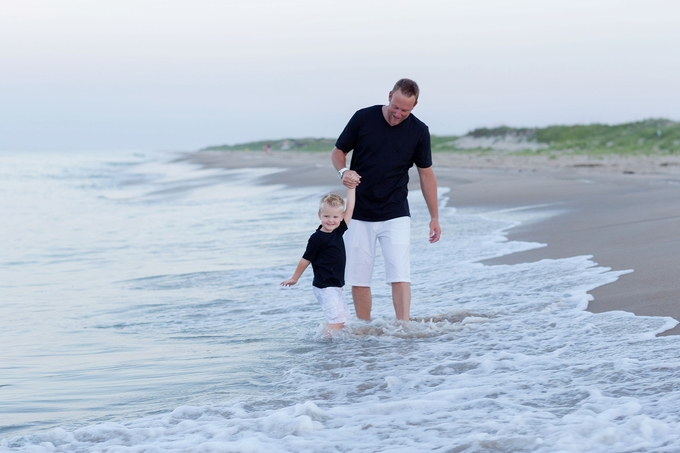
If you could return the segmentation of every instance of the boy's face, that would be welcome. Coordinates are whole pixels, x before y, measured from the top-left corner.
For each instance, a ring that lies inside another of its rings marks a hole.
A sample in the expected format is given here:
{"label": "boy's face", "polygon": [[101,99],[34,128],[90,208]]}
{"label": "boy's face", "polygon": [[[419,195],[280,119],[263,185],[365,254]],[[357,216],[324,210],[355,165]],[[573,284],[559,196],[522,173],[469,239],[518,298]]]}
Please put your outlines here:
{"label": "boy's face", "polygon": [[342,206],[334,207],[329,206],[328,204],[324,203],[321,210],[318,215],[322,226],[321,230],[325,232],[331,232],[339,226],[343,217],[344,210]]}

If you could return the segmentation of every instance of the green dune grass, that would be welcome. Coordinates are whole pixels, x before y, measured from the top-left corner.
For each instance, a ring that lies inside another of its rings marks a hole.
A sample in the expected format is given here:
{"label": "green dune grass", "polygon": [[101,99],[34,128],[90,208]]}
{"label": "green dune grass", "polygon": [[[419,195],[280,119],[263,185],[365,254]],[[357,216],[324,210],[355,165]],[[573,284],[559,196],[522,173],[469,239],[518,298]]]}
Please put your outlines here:
{"label": "green dune grass", "polygon": [[[505,126],[493,128],[480,128],[469,132],[463,136],[438,136],[434,134],[431,138],[433,152],[511,152],[515,154],[540,154],[557,155],[566,153],[595,155],[602,154],[614,154],[637,155],[680,154],[680,123],[665,119],[649,119],[641,121],[616,125],[597,124],[564,126],[558,125],[541,128],[514,128]],[[262,151],[267,143],[273,151],[289,150],[306,151],[328,151],[333,148],[335,139],[325,138],[303,138],[295,139],[268,140],[232,145],[211,146],[203,150],[231,150]],[[493,149],[488,143],[494,143]]]}
{"label": "green dune grass", "polygon": [[335,139],[325,138],[300,138],[296,139],[288,138],[287,139],[267,140],[231,145],[226,145],[212,146],[202,149],[208,151],[263,151],[268,143],[271,151],[329,151],[333,149],[335,143]]}

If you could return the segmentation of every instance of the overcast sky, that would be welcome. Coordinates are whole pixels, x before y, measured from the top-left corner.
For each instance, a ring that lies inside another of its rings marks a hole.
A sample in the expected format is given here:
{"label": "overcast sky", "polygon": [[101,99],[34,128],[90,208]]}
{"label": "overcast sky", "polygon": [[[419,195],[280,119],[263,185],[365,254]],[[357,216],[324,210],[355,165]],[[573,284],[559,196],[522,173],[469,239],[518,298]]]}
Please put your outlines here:
{"label": "overcast sky", "polygon": [[660,116],[680,121],[680,2],[676,0],[390,0],[344,0],[335,2],[315,0],[0,0],[0,149],[197,149],[209,145],[291,137],[336,137],[354,111],[365,106],[387,102],[388,91],[399,77],[413,77],[421,87],[421,99],[414,113],[429,125],[433,134],[462,134],[474,128],[504,125],[523,127],[597,122],[618,123]]}

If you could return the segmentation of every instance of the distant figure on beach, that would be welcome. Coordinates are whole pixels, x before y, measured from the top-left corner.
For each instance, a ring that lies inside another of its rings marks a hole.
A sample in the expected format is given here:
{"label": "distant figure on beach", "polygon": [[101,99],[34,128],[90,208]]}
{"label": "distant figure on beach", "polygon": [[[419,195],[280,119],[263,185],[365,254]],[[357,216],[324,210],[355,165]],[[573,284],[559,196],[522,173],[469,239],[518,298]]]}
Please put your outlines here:
{"label": "distant figure on beach", "polygon": [[321,224],[310,237],[306,249],[291,278],[280,283],[283,287],[295,285],[307,267],[312,264],[314,276],[313,283],[313,292],[321,306],[325,316],[328,330],[337,330],[342,328],[349,317],[349,313],[344,295],[346,254],[343,236],[347,229],[351,219],[355,203],[355,189],[351,187],[348,191],[346,208],[343,198],[339,195],[331,194],[324,196],[321,200],[318,214]]}
{"label": "distant figure on beach", "polygon": [[265,144],[264,148],[264,152],[267,153],[271,152],[270,151],[270,146],[269,144]]}
{"label": "distant figure on beach", "polygon": [[[411,79],[400,79],[389,93],[387,105],[376,105],[359,110],[352,117],[339,137],[331,154],[332,162],[344,185],[349,189],[356,188],[356,204],[352,222],[345,238],[347,250],[346,283],[352,287],[352,295],[358,319],[370,320],[372,304],[371,281],[377,243],[379,240],[385,262],[386,282],[391,285],[394,308],[397,319],[407,321],[410,316],[411,295],[410,280],[410,213],[407,198],[408,193],[409,169],[415,164],[419,173],[420,184],[431,218],[429,226],[429,243],[435,243],[440,239],[441,230],[438,219],[437,184],[432,165],[429,128],[411,113],[418,100],[420,87]],[[350,169],[346,166],[348,152],[353,152]]]}

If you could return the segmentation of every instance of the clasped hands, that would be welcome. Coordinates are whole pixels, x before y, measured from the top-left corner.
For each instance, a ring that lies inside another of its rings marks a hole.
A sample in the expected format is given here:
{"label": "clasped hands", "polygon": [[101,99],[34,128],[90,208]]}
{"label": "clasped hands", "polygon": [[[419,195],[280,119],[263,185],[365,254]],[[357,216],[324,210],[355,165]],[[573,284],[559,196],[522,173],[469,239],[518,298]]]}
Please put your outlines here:
{"label": "clasped hands", "polygon": [[348,170],[343,173],[342,182],[348,189],[353,189],[357,187],[360,183],[361,177],[356,171]]}

